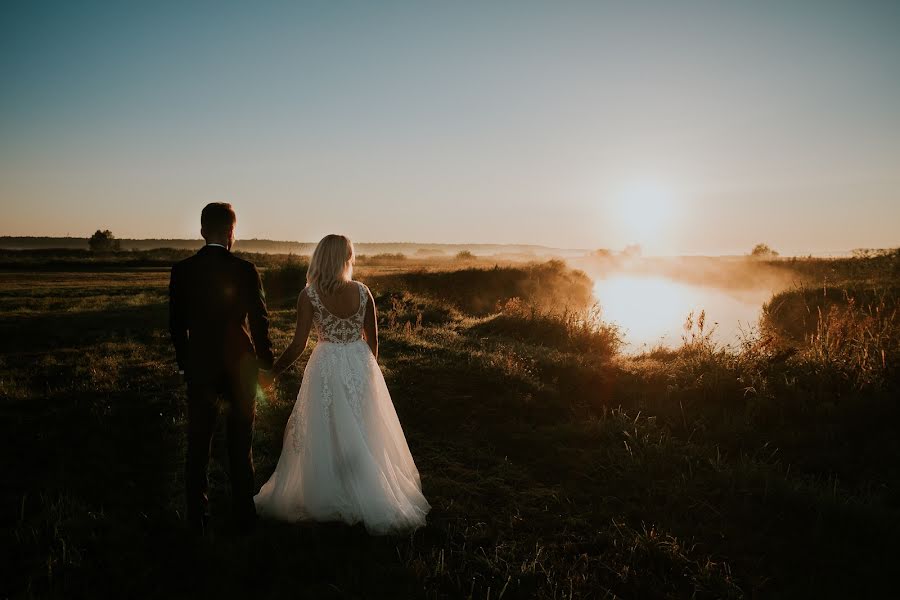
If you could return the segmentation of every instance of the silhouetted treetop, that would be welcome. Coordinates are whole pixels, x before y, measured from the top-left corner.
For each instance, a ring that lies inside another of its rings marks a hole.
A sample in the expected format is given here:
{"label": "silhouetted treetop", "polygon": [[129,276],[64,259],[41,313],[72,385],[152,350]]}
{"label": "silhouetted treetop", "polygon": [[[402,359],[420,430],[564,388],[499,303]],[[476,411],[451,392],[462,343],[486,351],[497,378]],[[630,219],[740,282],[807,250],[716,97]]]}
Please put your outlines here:
{"label": "silhouetted treetop", "polygon": [[92,251],[118,251],[120,248],[120,242],[109,229],[105,230],[97,230],[91,237],[88,242],[89,246]]}
{"label": "silhouetted treetop", "polygon": [[751,256],[755,258],[774,258],[780,255],[774,250],[766,244],[761,243],[756,245],[755,245],[751,252]]}

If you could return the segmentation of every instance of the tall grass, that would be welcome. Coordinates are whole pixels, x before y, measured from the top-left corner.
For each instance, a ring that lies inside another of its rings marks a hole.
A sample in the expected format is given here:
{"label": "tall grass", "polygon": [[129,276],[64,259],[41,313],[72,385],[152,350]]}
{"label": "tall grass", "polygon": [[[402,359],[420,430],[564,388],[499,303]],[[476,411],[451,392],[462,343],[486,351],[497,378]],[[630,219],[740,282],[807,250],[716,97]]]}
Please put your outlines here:
{"label": "tall grass", "polygon": [[449,271],[415,271],[397,274],[378,280],[389,289],[397,289],[441,299],[468,313],[476,315],[486,315],[495,311],[498,305],[517,297],[527,304],[554,310],[563,307],[578,309],[587,308],[593,303],[591,280],[583,272],[569,269],[563,261],[552,260],[542,263],[534,263],[517,266],[502,266],[496,265],[491,268],[467,268]]}
{"label": "tall grass", "polygon": [[805,355],[825,373],[837,374],[859,387],[873,386],[882,387],[893,381],[897,372],[897,362],[900,357],[900,321],[897,314],[898,307],[895,301],[892,307],[883,296],[876,304],[859,305],[853,297],[849,297],[845,307],[831,306],[823,311],[822,307],[817,307],[818,317],[815,330],[808,338]]}
{"label": "tall grass", "polygon": [[402,253],[379,253],[381,254],[369,255],[360,255],[356,257],[356,264],[362,266],[373,266],[396,265],[401,265],[407,263],[408,257]]}
{"label": "tall grass", "polygon": [[780,347],[793,347],[796,351],[796,359],[803,361],[823,377],[858,388],[870,386],[883,387],[896,383],[900,353],[900,289],[889,286],[878,288],[842,287],[800,288],[778,294],[764,306],[761,327],[763,334],[768,336]]}
{"label": "tall grass", "polygon": [[268,302],[273,308],[279,308],[296,304],[297,297],[306,285],[306,278],[308,267],[308,261],[294,256],[290,256],[278,265],[269,267],[263,272],[262,279]]}
{"label": "tall grass", "polygon": [[543,307],[515,297],[499,304],[497,312],[484,320],[474,330],[479,332],[503,335],[514,339],[557,348],[588,353],[598,358],[608,358],[617,354],[624,343],[619,326],[603,321],[600,307],[595,304],[588,308],[575,309],[566,306],[556,307]]}
{"label": "tall grass", "polygon": [[896,281],[900,278],[900,247],[878,251],[858,252],[854,257],[840,258],[829,258],[797,257],[770,261],[772,265],[789,270],[796,279],[807,285],[825,285],[846,284],[852,282],[884,283],[891,280]]}
{"label": "tall grass", "polygon": [[[427,526],[413,535],[371,539],[358,527],[264,523],[248,539],[227,536],[228,482],[222,431],[216,435],[211,483],[215,537],[192,541],[182,524],[184,388],[175,378],[165,316],[166,273],[6,274],[0,306],[0,430],[10,446],[3,500],[11,520],[1,597],[278,597],[571,598],[892,597],[898,588],[892,571],[900,557],[900,447],[897,443],[896,326],[891,295],[864,297],[851,285],[852,304],[830,286],[819,317],[820,287],[783,298],[791,307],[734,349],[714,344],[704,313],[690,316],[680,348],[655,350],[638,356],[617,355],[617,330],[593,310],[572,301],[590,294],[590,280],[551,264],[517,268],[463,269],[460,274],[414,272],[364,278],[373,290],[383,333],[380,361],[432,508]],[[282,397],[260,403],[253,449],[260,484],[275,467],[304,361],[281,379]],[[305,278],[304,261],[293,259],[264,273],[276,345],[288,343],[294,323],[293,304]],[[137,291],[159,300],[112,311],[83,311],[88,299],[118,298]],[[808,313],[810,321],[788,336],[789,315]],[[872,360],[884,348],[884,372]],[[855,376],[861,364],[871,371],[861,379]],[[19,314],[29,304],[43,310]]]}

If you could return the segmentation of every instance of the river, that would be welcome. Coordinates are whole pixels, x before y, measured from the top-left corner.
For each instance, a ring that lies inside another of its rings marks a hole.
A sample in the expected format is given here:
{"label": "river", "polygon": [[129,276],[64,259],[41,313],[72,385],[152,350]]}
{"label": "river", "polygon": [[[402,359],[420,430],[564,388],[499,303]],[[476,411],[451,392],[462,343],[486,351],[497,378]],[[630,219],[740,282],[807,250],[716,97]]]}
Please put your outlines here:
{"label": "river", "polygon": [[613,274],[595,280],[594,294],[601,308],[603,321],[615,323],[622,328],[627,352],[638,352],[659,345],[674,347],[682,343],[685,321],[689,313],[699,314],[702,309],[706,312],[706,330],[714,326],[713,339],[720,344],[733,345],[739,341],[741,330],[746,331],[757,326],[763,303],[770,299],[774,290],[767,288],[741,289],[728,289],[683,282],[664,277],[623,274]]}

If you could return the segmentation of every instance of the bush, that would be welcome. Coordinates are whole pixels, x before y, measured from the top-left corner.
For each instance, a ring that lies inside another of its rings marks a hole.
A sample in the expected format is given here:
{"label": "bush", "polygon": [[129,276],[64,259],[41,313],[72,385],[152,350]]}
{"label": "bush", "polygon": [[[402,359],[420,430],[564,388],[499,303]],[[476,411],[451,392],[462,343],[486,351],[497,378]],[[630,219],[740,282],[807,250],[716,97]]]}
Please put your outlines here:
{"label": "bush", "polygon": [[779,253],[770,248],[768,245],[760,243],[755,246],[754,247],[751,252],[751,256],[754,258],[763,259],[772,259],[778,257]]}
{"label": "bush", "polygon": [[111,231],[107,229],[108,230],[97,230],[91,237],[88,242],[91,250],[96,252],[111,251],[116,251],[120,250],[120,240],[117,240]]}
{"label": "bush", "polygon": [[586,274],[577,270],[569,269],[560,259],[543,263],[512,267],[468,268],[452,271],[428,272],[423,271],[402,273],[392,277],[392,284],[403,290],[423,294],[449,302],[461,310],[474,315],[486,315],[497,311],[499,306],[514,298],[518,298],[527,305],[546,311],[584,310],[593,303],[592,282]]}
{"label": "bush", "polygon": [[836,394],[842,391],[889,387],[898,385],[897,366],[900,354],[900,288],[890,284],[874,288],[855,284],[848,284],[841,287],[799,288],[779,293],[764,305],[760,323],[762,338],[775,352],[790,356],[795,367]]}
{"label": "bush", "polygon": [[263,276],[263,283],[269,304],[276,307],[289,306],[295,303],[300,292],[305,288],[308,263],[295,257],[291,258],[279,265],[265,269]]}
{"label": "bush", "polygon": [[364,255],[357,256],[356,263],[360,265],[373,266],[387,265],[406,262],[407,258],[403,253],[381,253],[370,256]]}
{"label": "bush", "polygon": [[494,334],[529,343],[557,348],[562,351],[578,351],[590,354],[597,358],[607,358],[617,354],[622,344],[622,338],[618,326],[603,322],[600,317],[599,307],[595,306],[589,309],[556,311],[538,308],[534,305],[527,305],[517,298],[512,298],[502,305],[498,314],[473,328],[474,332],[481,334]]}

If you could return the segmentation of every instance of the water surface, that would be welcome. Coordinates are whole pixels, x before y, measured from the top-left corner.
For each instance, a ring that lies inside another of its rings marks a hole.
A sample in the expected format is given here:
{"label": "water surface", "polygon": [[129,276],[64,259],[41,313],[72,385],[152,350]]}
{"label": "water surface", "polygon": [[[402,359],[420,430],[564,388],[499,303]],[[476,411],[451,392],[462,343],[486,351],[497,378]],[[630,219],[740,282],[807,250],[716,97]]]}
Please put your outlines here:
{"label": "water surface", "polygon": [[594,294],[601,307],[603,319],[617,324],[622,328],[626,344],[626,351],[639,351],[659,344],[670,347],[679,346],[685,333],[684,324],[689,313],[705,310],[707,328],[714,326],[713,339],[722,344],[734,345],[738,341],[741,329],[747,331],[757,324],[763,303],[771,297],[773,290],[767,288],[743,289],[728,289],[687,283],[660,276],[645,276],[621,274],[595,279]]}

